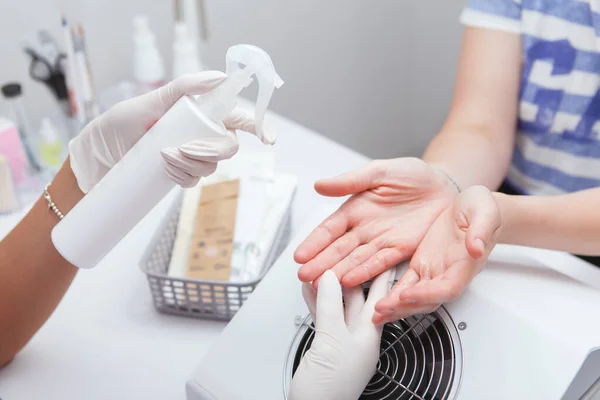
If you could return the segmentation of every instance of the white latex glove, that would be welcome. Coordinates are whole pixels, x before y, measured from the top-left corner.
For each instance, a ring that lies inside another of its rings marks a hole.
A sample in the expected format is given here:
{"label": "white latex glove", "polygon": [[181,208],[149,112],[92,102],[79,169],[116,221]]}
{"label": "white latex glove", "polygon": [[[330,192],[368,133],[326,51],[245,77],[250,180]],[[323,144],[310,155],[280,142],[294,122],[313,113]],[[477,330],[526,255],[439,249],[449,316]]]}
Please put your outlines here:
{"label": "white latex glove", "polygon": [[330,269],[321,276],[317,294],[309,283],[303,284],[303,295],[315,322],[315,336],[311,346],[304,356],[294,375],[289,392],[289,400],[313,400],[317,399],[338,400],[354,400],[359,398],[375,372],[379,356],[382,328],[375,326],[372,322],[375,304],[389,292],[395,273],[395,268],[384,272],[373,281],[366,302],[364,298],[362,286],[344,289],[345,309],[342,300],[342,290],[336,275]]}
{"label": "white latex glove", "polygon": [[[70,142],[70,164],[81,190],[86,193],[102,179],[106,174],[177,100],[184,95],[199,95],[207,93],[220,85],[226,77],[224,73],[217,71],[208,71],[182,76],[162,87],[148,93],[119,103],[88,124],[79,135]],[[220,138],[206,138],[188,143],[178,148],[165,148],[161,153],[166,162],[166,172],[173,181],[183,187],[193,187],[201,177],[214,173],[218,161],[232,157],[238,151],[238,141],[234,129],[255,133],[254,119],[247,110],[235,109],[223,122],[231,134]]]}

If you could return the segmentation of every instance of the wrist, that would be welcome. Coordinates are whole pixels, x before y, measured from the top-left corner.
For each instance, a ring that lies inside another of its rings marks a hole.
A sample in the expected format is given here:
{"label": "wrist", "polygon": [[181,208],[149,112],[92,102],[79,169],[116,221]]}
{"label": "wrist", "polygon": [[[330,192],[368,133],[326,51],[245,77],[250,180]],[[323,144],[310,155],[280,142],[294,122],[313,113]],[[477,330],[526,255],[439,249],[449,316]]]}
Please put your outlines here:
{"label": "wrist", "polygon": [[429,164],[429,165],[435,172],[438,176],[442,177],[442,179],[448,184],[446,185],[450,187],[456,192],[454,193],[459,194],[462,192],[461,187],[457,182],[443,167],[433,164]]}
{"label": "wrist", "polygon": [[511,208],[510,199],[508,195],[501,193],[497,192],[493,192],[492,196],[499,210],[500,214],[501,227],[498,236],[498,243],[506,244],[511,243],[510,237],[511,235],[511,228],[514,223],[513,221],[513,217],[511,213]]}
{"label": "wrist", "polygon": [[494,192],[492,195],[500,211],[501,225],[501,229],[498,239],[498,243],[520,245],[527,245],[528,242],[527,237],[535,233],[531,230],[537,226],[535,209],[528,206],[530,202],[528,196],[509,195],[502,193]]}
{"label": "wrist", "polygon": [[79,187],[77,180],[70,166],[70,159],[67,158],[60,170],[52,181],[48,189],[53,202],[63,215],[66,215],[84,196],[84,194]]}

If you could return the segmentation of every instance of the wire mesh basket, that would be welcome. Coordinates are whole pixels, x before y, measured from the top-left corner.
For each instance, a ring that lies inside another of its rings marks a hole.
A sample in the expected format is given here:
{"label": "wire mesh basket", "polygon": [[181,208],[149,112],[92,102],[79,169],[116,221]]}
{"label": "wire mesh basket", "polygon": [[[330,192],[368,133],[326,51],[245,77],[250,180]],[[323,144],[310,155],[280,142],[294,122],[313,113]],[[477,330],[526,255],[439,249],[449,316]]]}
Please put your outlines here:
{"label": "wire mesh basket", "polygon": [[140,267],[147,276],[154,304],[158,311],[166,313],[198,318],[221,320],[230,320],[241,307],[287,245],[290,239],[291,225],[291,201],[286,211],[284,217],[280,222],[274,242],[259,276],[254,280],[244,283],[216,281],[205,281],[169,276],[168,271],[174,244],[176,238],[182,194],[174,202],[149,245],[142,259]]}

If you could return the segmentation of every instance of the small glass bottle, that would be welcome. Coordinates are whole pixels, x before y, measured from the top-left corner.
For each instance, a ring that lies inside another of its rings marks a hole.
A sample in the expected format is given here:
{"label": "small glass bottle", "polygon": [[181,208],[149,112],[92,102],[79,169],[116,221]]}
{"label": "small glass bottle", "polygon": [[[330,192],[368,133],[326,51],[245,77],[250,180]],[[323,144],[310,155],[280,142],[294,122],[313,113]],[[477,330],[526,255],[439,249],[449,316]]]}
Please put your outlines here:
{"label": "small glass bottle", "polygon": [[9,83],[2,86],[1,90],[4,97],[10,108],[12,114],[11,118],[17,126],[18,132],[26,152],[31,168],[37,173],[41,172],[41,168],[36,156],[35,145],[35,137],[25,111],[22,100],[22,89],[20,83]]}
{"label": "small glass bottle", "polygon": [[63,145],[54,126],[49,118],[43,118],[41,122],[40,131],[40,151],[41,159],[45,167],[47,167],[54,176],[59,170],[63,160]]}

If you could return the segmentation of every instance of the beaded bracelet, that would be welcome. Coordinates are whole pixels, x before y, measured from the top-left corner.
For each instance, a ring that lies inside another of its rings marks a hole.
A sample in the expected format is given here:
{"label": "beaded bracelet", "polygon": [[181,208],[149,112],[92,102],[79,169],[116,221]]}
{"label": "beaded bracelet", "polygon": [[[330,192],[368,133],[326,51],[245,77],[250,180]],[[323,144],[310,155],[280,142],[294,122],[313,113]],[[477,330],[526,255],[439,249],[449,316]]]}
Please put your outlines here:
{"label": "beaded bracelet", "polygon": [[58,217],[61,221],[64,217],[62,213],[54,203],[48,190],[50,184],[47,184],[44,189],[43,197],[45,198],[48,203],[48,209],[51,209]]}

